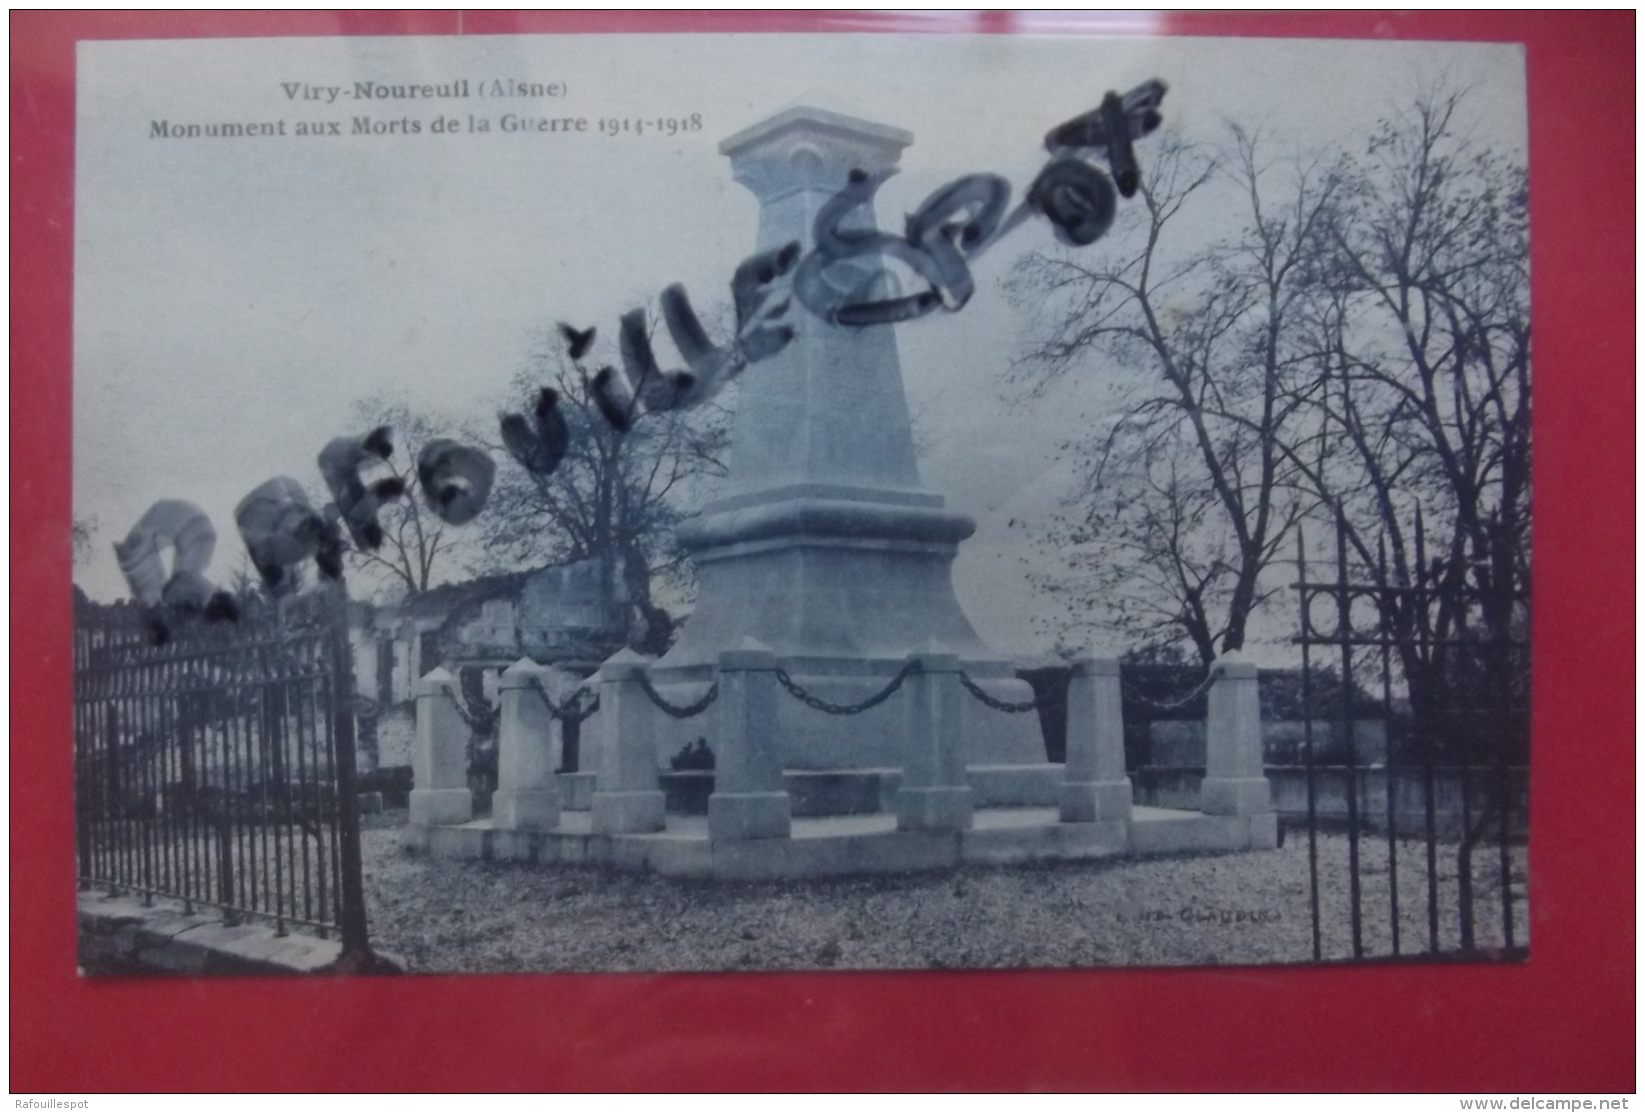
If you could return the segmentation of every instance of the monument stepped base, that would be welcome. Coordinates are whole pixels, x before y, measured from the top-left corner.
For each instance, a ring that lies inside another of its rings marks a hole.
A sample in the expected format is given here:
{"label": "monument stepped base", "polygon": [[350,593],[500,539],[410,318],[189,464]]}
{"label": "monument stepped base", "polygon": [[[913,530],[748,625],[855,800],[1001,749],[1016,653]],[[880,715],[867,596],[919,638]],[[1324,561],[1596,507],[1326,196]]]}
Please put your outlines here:
{"label": "monument stepped base", "polygon": [[[824,770],[786,770],[783,775],[794,817],[820,817],[894,812],[896,796],[902,777],[900,768],[875,768]],[[969,765],[968,780],[977,807],[1007,808],[1056,806],[1065,772],[1063,764],[1042,762],[1022,765]],[[669,813],[706,814],[706,799],[712,789],[713,773],[674,772],[661,775]],[[557,774],[562,811],[589,811],[596,777],[593,772]]]}
{"label": "monument stepped base", "polygon": [[456,859],[578,864],[657,873],[664,876],[729,881],[779,880],[943,870],[966,864],[1006,864],[1092,860],[1123,856],[1272,849],[1278,844],[1275,815],[1224,816],[1137,806],[1130,822],[1060,823],[1057,808],[978,808],[971,829],[960,831],[897,831],[895,816],[880,814],[793,819],[791,838],[711,841],[705,817],[668,815],[664,831],[644,834],[594,835],[588,813],[563,813],[558,829],[526,832],[496,829],[488,818],[454,826],[406,827],[403,844],[410,850]]}

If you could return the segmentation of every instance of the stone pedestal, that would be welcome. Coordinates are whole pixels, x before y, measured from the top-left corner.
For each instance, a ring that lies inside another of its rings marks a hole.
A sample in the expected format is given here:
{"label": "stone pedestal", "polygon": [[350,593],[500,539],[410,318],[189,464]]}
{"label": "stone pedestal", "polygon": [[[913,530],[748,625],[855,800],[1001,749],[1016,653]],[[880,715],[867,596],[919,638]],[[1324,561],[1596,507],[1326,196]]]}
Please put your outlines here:
{"label": "stone pedestal", "polygon": [[551,715],[544,696],[559,700],[567,674],[524,658],[502,672],[498,685],[500,705],[498,753],[498,785],[492,801],[493,827],[511,830],[550,830],[559,824],[560,800],[555,770],[559,764],[560,725]]}
{"label": "stone pedestal", "polygon": [[897,822],[900,830],[961,829],[972,826],[972,794],[967,782],[966,764],[960,738],[962,692],[959,680],[960,662],[953,654],[927,653],[915,657],[920,669],[905,682],[908,701],[907,737],[901,785],[896,796]]}
{"label": "stone pedestal", "polygon": [[419,680],[416,691],[416,734],[413,752],[413,788],[409,797],[409,824],[420,826],[445,825],[467,823],[472,819],[472,795],[467,783],[467,726],[453,701],[459,697],[455,677],[444,668],[436,668]]}
{"label": "stone pedestal", "polygon": [[1214,815],[1259,815],[1273,812],[1269,785],[1264,772],[1257,667],[1237,651],[1227,651],[1212,665],[1218,674],[1209,691],[1206,737],[1208,766],[1201,787],[1201,811]]}
{"label": "stone pedestal", "polygon": [[1132,785],[1125,772],[1123,724],[1119,664],[1117,660],[1098,658],[1088,653],[1075,659],[1067,694],[1067,742],[1065,772],[1060,798],[1060,815],[1063,822],[1129,821],[1132,811]]}
{"label": "stone pedestal", "polygon": [[664,795],[659,787],[655,735],[657,711],[639,685],[647,660],[626,648],[604,662],[599,670],[601,742],[600,765],[591,805],[591,822],[595,834],[615,834],[658,831],[664,828]]}
{"label": "stone pedestal", "polygon": [[[1031,689],[979,639],[958,603],[951,581],[951,561],[975,524],[920,484],[893,327],[853,328],[829,325],[796,303],[792,317],[797,337],[779,354],[749,367],[739,379],[730,476],[724,496],[680,528],[679,540],[693,555],[699,586],[696,607],[677,644],[650,674],[658,686],[701,684],[711,676],[719,653],[751,637],[770,647],[789,675],[832,702],[857,702],[884,686],[909,653],[933,647],[963,659],[967,673],[1000,700],[1030,699]],[[892,171],[912,136],[904,131],[815,109],[795,107],[723,141],[734,177],[761,200],[757,250],[796,240],[809,250],[816,214],[845,184],[851,170]],[[784,696],[777,709],[781,761],[791,770],[898,765],[905,716],[895,701],[849,719],[824,716]],[[983,712],[963,717],[965,758],[975,764],[1045,763],[1037,717]],[[669,723],[658,745],[664,756],[695,737],[693,725]],[[858,222],[871,226],[873,214],[859,209]]]}
{"label": "stone pedestal", "polygon": [[775,654],[752,639],[745,639],[740,647],[720,653],[715,780],[714,792],[708,799],[709,835],[715,841],[789,837],[791,826],[791,801],[784,787],[783,772],[777,744],[777,714],[778,698]]}

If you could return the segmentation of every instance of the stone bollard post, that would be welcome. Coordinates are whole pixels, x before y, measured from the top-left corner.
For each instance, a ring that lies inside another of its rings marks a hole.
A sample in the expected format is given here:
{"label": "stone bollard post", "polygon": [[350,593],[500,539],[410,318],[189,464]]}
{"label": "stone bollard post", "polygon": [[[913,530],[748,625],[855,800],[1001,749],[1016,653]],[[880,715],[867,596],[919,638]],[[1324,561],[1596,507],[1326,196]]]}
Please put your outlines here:
{"label": "stone bollard post", "polygon": [[1230,649],[1211,666],[1218,673],[1209,690],[1206,731],[1207,769],[1201,788],[1201,811],[1216,815],[1258,815],[1272,812],[1270,789],[1264,771],[1257,667],[1238,652]]}
{"label": "stone bollard post", "polygon": [[901,786],[897,795],[897,825],[899,830],[947,830],[969,828],[972,823],[972,793],[968,784],[965,759],[958,657],[947,653],[921,653],[913,656],[920,668],[905,681],[909,702],[908,733]]}
{"label": "stone bollard post", "polygon": [[560,801],[555,770],[558,764],[559,732],[544,697],[560,698],[554,670],[523,658],[503,671],[499,681],[500,717],[498,747],[498,782],[492,805],[493,827],[510,830],[551,830],[559,824]]}
{"label": "stone bollard post", "polygon": [[1118,660],[1085,653],[1075,658],[1067,690],[1067,721],[1065,770],[1060,799],[1060,817],[1062,822],[1129,821],[1132,811],[1132,786],[1125,769],[1121,684]]}
{"label": "stone bollard post", "polygon": [[775,654],[752,637],[745,637],[737,648],[720,652],[718,659],[718,730],[714,790],[708,801],[709,835],[714,840],[739,840],[788,837],[791,832],[791,800],[784,787],[782,763],[777,746],[777,690]]}
{"label": "stone bollard post", "polygon": [[409,823],[418,826],[452,825],[466,823],[472,820],[472,794],[468,786],[467,726],[453,701],[459,698],[454,675],[438,666],[419,681],[416,690],[416,736],[413,757],[413,788],[409,797]]}
{"label": "stone bollard post", "polygon": [[639,685],[648,660],[627,648],[609,658],[600,668],[600,718],[603,730],[599,767],[591,805],[593,832],[604,835],[658,831],[664,829],[664,796],[659,786],[654,721],[657,712]]}

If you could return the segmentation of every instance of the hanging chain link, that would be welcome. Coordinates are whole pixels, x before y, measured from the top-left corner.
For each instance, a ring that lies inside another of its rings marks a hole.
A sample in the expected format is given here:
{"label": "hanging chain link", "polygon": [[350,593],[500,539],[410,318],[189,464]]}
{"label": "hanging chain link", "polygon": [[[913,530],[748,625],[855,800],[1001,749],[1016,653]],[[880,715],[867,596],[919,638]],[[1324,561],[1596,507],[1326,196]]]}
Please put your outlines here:
{"label": "hanging chain link", "polygon": [[991,696],[961,670],[959,676],[962,686],[981,702],[994,710],[1009,713],[1023,713],[1057,705],[1065,701],[1068,687],[1073,675],[1071,669],[1049,690],[1026,701],[1015,702],[999,700]]}
{"label": "hanging chain link", "polygon": [[884,689],[859,703],[853,704],[837,704],[822,699],[806,691],[780,666],[775,669],[775,675],[778,681],[789,693],[812,709],[834,715],[854,715],[868,710],[884,702],[901,687],[907,677],[919,669],[918,662],[910,658]]}
{"label": "hanging chain link", "polygon": [[588,690],[583,687],[576,688],[563,702],[556,702],[550,695],[540,677],[533,676],[531,685],[542,700],[552,717],[563,722],[575,724],[583,722],[598,710],[600,703],[598,692],[594,693],[592,702],[580,709],[578,705],[582,697]]}
{"label": "hanging chain link", "polygon": [[488,709],[483,713],[475,713],[468,705],[466,698],[447,686],[443,689],[448,699],[471,731],[489,731],[500,715],[499,709]]}
{"label": "hanging chain link", "polygon": [[1174,700],[1162,701],[1155,700],[1143,694],[1129,684],[1124,685],[1124,696],[1156,711],[1169,712],[1178,710],[1203,696],[1209,691],[1219,674],[1216,668],[1212,667],[1207,674],[1191,692],[1184,696]]}
{"label": "hanging chain link", "polygon": [[701,698],[689,705],[675,705],[670,703],[653,687],[647,674],[642,671],[638,673],[640,687],[655,706],[671,717],[679,719],[690,718],[706,710],[716,699],[719,693],[719,688],[717,680],[711,685]]}

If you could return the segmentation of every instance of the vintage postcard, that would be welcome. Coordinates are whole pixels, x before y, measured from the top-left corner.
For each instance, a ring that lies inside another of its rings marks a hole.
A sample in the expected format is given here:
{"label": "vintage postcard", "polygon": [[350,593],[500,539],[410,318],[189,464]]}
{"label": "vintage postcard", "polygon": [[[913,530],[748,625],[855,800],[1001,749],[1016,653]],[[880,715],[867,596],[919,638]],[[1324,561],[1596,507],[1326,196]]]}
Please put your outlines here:
{"label": "vintage postcard", "polygon": [[81,967],[86,973],[363,970],[429,972],[1053,967],[1523,958],[1528,952],[1531,379],[1525,64],[1519,45],[1284,40],[696,34],[80,42],[78,52],[74,270],[75,792]]}

